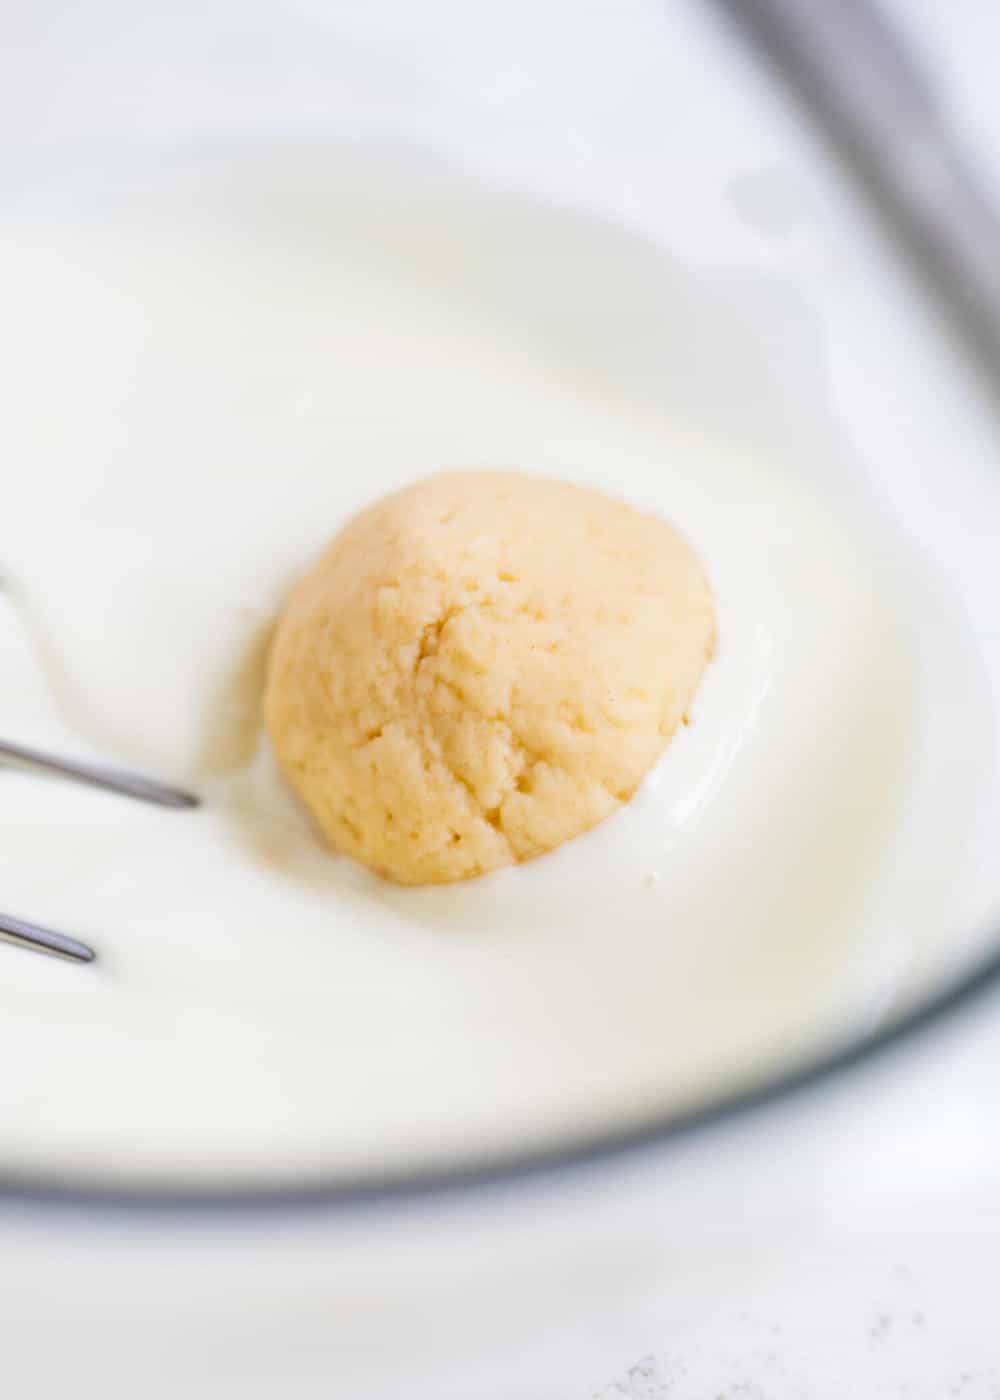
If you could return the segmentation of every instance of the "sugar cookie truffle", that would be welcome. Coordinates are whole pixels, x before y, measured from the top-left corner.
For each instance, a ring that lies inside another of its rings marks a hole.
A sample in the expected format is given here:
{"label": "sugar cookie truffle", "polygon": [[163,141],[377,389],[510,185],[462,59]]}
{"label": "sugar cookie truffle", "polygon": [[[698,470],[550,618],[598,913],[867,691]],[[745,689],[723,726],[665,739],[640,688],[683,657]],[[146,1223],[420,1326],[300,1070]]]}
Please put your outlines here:
{"label": "sugar cookie truffle", "polygon": [[280,620],[270,659],[265,708],[267,726],[280,766],[330,845],[390,879],[408,885],[457,881],[540,855],[592,827],[629,799],[685,717],[714,648],[715,622],[711,589],[695,553],[670,525],[593,490],[512,472],[467,472],[433,476],[374,504],[347,524],[291,594]]}

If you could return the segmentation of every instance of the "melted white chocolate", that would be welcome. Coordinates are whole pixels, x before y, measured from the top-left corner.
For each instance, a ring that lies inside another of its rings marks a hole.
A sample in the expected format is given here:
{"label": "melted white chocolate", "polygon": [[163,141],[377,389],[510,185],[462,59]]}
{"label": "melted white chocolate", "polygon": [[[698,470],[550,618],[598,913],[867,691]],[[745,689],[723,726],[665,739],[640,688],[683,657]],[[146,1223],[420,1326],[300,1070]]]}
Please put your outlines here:
{"label": "melted white chocolate", "polygon": [[[901,849],[891,832],[920,783],[908,762],[915,701],[904,627],[866,534],[842,524],[789,468],[739,455],[710,422],[682,425],[633,374],[650,332],[617,236],[528,208],[498,227],[484,197],[452,187],[389,209],[379,182],[338,195],[329,167],[304,189],[246,177],[226,188],[197,175],[84,212],[44,211],[7,222],[0,237],[0,356],[15,385],[0,449],[18,467],[0,518],[0,732],[23,741],[140,764],[201,790],[206,806],[195,814],[166,813],[11,772],[0,773],[0,903],[94,942],[101,959],[87,971],[0,948],[0,1102],[6,1166],[45,1166],[113,1175],[269,1175],[393,1168],[524,1148],[614,1128],[748,1080],[871,1012],[883,989],[859,977],[872,909],[905,921],[915,914],[908,876],[929,854],[949,869],[959,837],[941,817]],[[389,886],[321,847],[260,744],[257,705],[268,631],[288,580],[358,505],[434,469],[468,465],[528,467],[607,488],[676,522],[704,560],[717,595],[720,644],[691,716],[632,804],[551,856],[462,886],[411,891]],[[607,346],[609,305],[622,307],[620,364]],[[654,277],[658,261],[643,249],[634,266]]]}

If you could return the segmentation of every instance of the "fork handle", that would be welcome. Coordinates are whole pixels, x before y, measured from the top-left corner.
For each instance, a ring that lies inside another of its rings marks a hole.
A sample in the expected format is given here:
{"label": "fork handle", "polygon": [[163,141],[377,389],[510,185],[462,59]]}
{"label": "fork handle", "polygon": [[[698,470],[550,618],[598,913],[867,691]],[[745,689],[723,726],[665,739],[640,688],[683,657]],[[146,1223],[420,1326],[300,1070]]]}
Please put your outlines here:
{"label": "fork handle", "polygon": [[729,15],[741,24],[768,54],[854,168],[966,334],[994,393],[1000,398],[1000,215],[971,165],[953,123],[927,75],[899,33],[871,0],[719,0]]}

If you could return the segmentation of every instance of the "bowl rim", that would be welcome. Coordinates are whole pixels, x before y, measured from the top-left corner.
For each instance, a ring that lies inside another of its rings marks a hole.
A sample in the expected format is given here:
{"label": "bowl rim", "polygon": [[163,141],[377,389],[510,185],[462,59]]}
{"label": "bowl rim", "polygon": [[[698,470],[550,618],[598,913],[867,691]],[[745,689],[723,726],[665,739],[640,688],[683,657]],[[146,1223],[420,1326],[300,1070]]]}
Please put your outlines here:
{"label": "bowl rim", "polygon": [[[456,1199],[497,1185],[512,1186],[586,1167],[606,1164],[644,1150],[659,1150],[730,1123],[754,1111],[782,1104],[838,1080],[948,1023],[986,996],[1000,993],[1000,928],[998,924],[985,944],[987,949],[933,991],[887,1020],[820,1053],[739,1089],[708,1097],[688,1107],[647,1114],[629,1126],[569,1135],[550,1145],[488,1154],[452,1164],[338,1175],[319,1173],[231,1185],[198,1183],[195,1178],[176,1175],[129,1182],[71,1172],[5,1168],[0,1155],[0,1202],[156,1217],[168,1213],[190,1213],[209,1216],[279,1214],[321,1210],[343,1212],[430,1199]],[[185,144],[158,154],[160,165],[187,164],[194,155],[204,165],[246,155],[247,141],[228,137],[194,150]],[[55,170],[29,182],[29,193],[74,190],[60,161]],[[136,175],[135,157],[126,154],[106,169],[114,186]],[[297,140],[254,141],[253,150],[277,152],[310,148],[300,135]],[[369,139],[362,144],[364,155],[399,156],[400,143]],[[429,169],[453,177],[452,167],[421,152]],[[580,212],[573,202],[556,199],[549,206],[560,212]],[[632,236],[645,243],[645,236],[633,229]],[[604,223],[591,209],[588,218]]]}
{"label": "bowl rim", "polygon": [[97,1209],[153,1216],[180,1212],[204,1215],[281,1214],[334,1209],[341,1212],[437,1198],[454,1198],[499,1185],[514,1185],[592,1165],[600,1165],[646,1149],[659,1149],[731,1122],[753,1111],[778,1105],[845,1076],[918,1038],[924,1031],[941,1026],[988,995],[1000,991],[1000,927],[990,951],[976,959],[968,969],[894,1019],[801,1064],[749,1086],[678,1111],[651,1114],[628,1128],[590,1133],[553,1145],[442,1166],[340,1176],[334,1175],[282,1180],[263,1185],[209,1186],[180,1178],[128,1185],[55,1174],[0,1171],[0,1203],[14,1201],[35,1206]]}

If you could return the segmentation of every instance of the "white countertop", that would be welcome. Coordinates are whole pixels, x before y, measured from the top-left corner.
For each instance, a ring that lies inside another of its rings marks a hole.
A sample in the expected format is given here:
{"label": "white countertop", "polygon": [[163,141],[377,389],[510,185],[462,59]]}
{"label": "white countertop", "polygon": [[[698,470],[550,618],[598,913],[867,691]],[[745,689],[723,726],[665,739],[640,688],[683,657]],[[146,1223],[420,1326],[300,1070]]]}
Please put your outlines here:
{"label": "white countertop", "polygon": [[[380,1214],[157,1219],[13,1205],[0,1206],[0,1337],[16,1394],[146,1395],[459,1400],[808,1400],[1000,1398],[994,1253],[1000,1248],[1000,998],[995,997],[852,1077],[730,1125],[599,1168]],[[285,4],[177,3],[143,11],[109,0],[73,7],[46,0],[9,16],[16,37],[0,62],[0,177],[15,181],[108,141],[138,152],[206,131],[228,136],[278,129],[292,136],[321,132],[344,102],[368,134],[430,142],[460,161],[470,141],[493,174],[607,207],[707,265],[728,261],[738,224],[741,263],[789,278],[804,298],[803,351],[826,356],[832,403],[852,421],[859,453],[902,452],[916,435],[998,471],[996,430],[943,345],[934,366],[909,362],[907,328],[927,319],[881,241],[780,93],[696,0],[514,0],[505,6],[295,0]],[[1000,190],[999,12],[976,1],[890,0],[934,65],[961,122]],[[915,375],[932,373],[937,391],[916,413],[876,412],[873,398],[909,404]]]}

